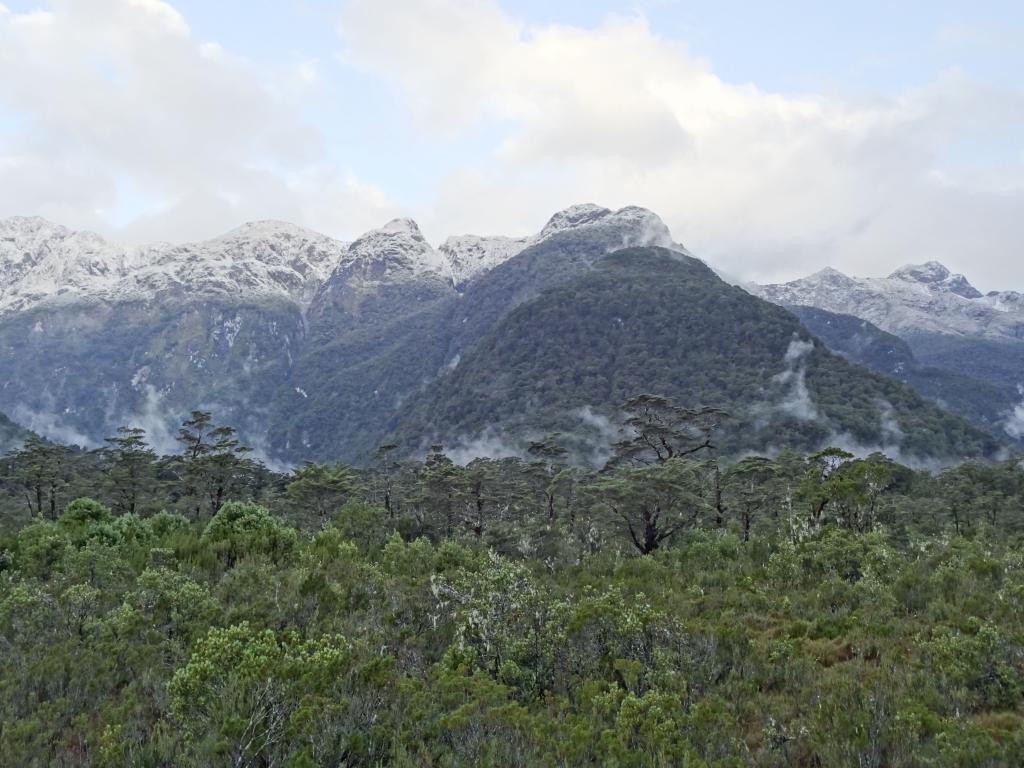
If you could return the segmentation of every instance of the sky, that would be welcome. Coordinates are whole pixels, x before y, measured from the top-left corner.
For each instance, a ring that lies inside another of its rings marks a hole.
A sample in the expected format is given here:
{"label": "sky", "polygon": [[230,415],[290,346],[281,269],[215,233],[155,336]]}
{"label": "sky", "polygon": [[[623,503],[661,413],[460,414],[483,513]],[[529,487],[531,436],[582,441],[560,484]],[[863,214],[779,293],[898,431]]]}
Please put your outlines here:
{"label": "sky", "polygon": [[938,259],[985,290],[1024,289],[1024,7],[1014,2],[803,2],[542,0],[0,0],[0,215],[39,215],[73,228],[90,228],[119,243],[210,238],[249,220],[282,218],[348,240],[397,216],[415,217],[430,242],[465,233],[521,235],[537,232],[552,213],[575,203],[642,205],[661,215],[678,241],[725,273],[760,282],[793,279],[828,265],[861,276],[883,275],[906,263]]}

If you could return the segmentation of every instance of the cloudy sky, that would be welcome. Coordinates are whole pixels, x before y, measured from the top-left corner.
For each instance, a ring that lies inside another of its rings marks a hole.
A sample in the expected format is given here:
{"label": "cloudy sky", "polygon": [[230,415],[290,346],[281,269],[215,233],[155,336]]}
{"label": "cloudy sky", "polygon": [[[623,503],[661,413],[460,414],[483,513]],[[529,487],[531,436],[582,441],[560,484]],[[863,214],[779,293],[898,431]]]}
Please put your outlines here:
{"label": "cloudy sky", "polygon": [[663,216],[677,238],[723,271],[756,280],[791,278],[830,264],[857,275],[885,274],[902,263],[936,259],[966,273],[983,289],[1024,287],[1024,5],[1012,2],[741,2],[737,0],[292,0],[0,0],[0,216],[34,213],[71,226],[93,228],[120,242],[198,239],[260,217],[290,220],[348,239],[397,215],[412,215],[433,243],[455,233],[532,234],[556,210],[576,202],[647,206]]}

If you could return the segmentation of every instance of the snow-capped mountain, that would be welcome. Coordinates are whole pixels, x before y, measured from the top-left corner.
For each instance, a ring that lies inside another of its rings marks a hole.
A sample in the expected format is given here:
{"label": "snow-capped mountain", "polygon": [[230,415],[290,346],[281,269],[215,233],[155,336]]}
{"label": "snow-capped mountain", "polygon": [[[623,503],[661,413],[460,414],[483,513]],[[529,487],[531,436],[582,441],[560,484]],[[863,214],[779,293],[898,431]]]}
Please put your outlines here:
{"label": "snow-capped mountain", "polygon": [[[1020,440],[1021,387],[1024,383],[1024,295],[1015,291],[992,292],[984,296],[962,274],[955,274],[938,262],[930,261],[923,264],[904,266],[885,278],[853,278],[828,267],[806,278],[779,285],[752,286],[748,289],[773,302],[793,307],[813,332],[828,337],[828,329],[816,324],[821,318],[806,314],[806,308],[858,318],[903,340],[912,352],[916,362],[894,372],[940,403],[990,429]],[[841,340],[838,349],[848,346],[846,338]]]}
{"label": "snow-capped mountain", "polygon": [[634,206],[614,211],[591,204],[574,206],[555,214],[538,234],[520,238],[465,235],[448,238],[437,250],[429,244],[411,218],[396,219],[347,243],[289,223],[270,221],[251,222],[209,241],[179,245],[160,243],[126,249],[108,242],[95,233],[74,231],[37,217],[16,217],[0,220],[0,314],[25,310],[44,303],[84,301],[150,301],[165,296],[283,299],[307,306],[330,277],[369,285],[423,278],[442,278],[459,287],[523,251],[562,233],[582,229],[610,234],[623,245],[664,245],[684,250],[673,243],[667,227],[654,213]]}
{"label": "snow-capped mountain", "polygon": [[110,292],[100,297],[107,299],[150,298],[167,294],[198,296],[260,297],[289,299],[300,304],[307,304],[338,262],[348,254],[348,244],[288,223],[269,221],[249,223],[212,240],[179,246],[161,245],[140,249],[144,255],[139,266],[133,270]]}
{"label": "snow-capped mountain", "polygon": [[252,222],[206,242],[119,247],[92,233],[74,231],[35,217],[0,220],[0,408],[21,424],[53,438],[98,445],[122,423],[144,424],[161,450],[174,449],[174,428],[193,407],[212,409],[239,427],[250,443],[275,456],[343,455],[373,440],[402,401],[452,365],[513,307],[589,267],[601,256],[627,245],[672,244],[668,229],[655,214],[634,206],[615,211],[593,205],[577,205],[555,214],[538,234],[524,238],[460,236],[434,248],[411,219],[396,219],[347,243],[291,224],[271,221]]}
{"label": "snow-capped mountain", "polygon": [[220,237],[205,242],[179,245],[161,243],[126,249],[109,243],[94,233],[72,231],[39,218],[16,217],[0,221],[0,314],[28,309],[41,304],[81,300],[114,302],[148,300],[173,295],[281,298],[307,303],[334,267],[348,252],[349,245],[291,224],[266,221],[246,224]]}
{"label": "snow-capped mountain", "polygon": [[38,217],[13,217],[0,220],[0,312],[26,309],[42,301],[66,295],[96,294],[110,289],[130,271],[134,254],[111,245],[93,233],[72,231]]}
{"label": "snow-capped mountain", "polygon": [[430,246],[423,236],[416,222],[407,218],[399,218],[389,222],[382,227],[366,233],[354,241],[337,262],[327,285],[338,282],[350,283],[357,281],[367,286],[420,279],[426,276],[438,278],[445,274],[447,267],[444,256]]}
{"label": "snow-capped mountain", "polygon": [[934,334],[995,340],[1024,340],[1024,296],[1012,291],[983,295],[962,275],[952,273],[940,263],[932,261],[921,265],[908,265],[883,278],[860,278],[850,277],[832,268],[827,268],[807,277],[787,283],[752,287],[752,291],[778,304],[812,306],[832,312],[856,316],[870,322],[884,330],[902,337],[918,334]]}
{"label": "snow-capped mountain", "polygon": [[529,237],[513,238],[500,236],[486,237],[467,235],[450,237],[439,248],[446,258],[448,270],[455,285],[460,286],[497,266],[530,247],[543,243],[558,235],[578,230],[585,229],[594,234],[604,234],[619,247],[648,246],[663,246],[689,255],[683,246],[673,241],[668,228],[657,215],[646,209],[635,206],[628,206],[615,211],[592,204],[578,204],[554,214],[539,233]]}

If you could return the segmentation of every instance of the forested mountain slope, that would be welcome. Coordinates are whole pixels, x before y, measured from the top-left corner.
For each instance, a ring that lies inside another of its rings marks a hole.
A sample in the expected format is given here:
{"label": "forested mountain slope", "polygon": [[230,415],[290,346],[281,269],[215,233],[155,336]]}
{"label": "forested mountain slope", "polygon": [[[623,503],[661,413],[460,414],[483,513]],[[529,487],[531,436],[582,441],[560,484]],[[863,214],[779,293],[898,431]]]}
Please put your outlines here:
{"label": "forested mountain slope", "polygon": [[[895,335],[882,330],[866,320],[809,306],[787,306],[789,310],[798,316],[805,326],[832,350],[855,362],[908,383],[924,396],[953,413],[966,417],[978,426],[1004,438],[1008,436],[1004,431],[1007,414],[1021,397],[1015,386],[999,386],[986,380],[984,370],[979,370],[977,375],[964,375],[942,367],[930,367],[921,363],[907,342]],[[981,349],[989,342],[973,341],[969,344],[975,349]]]}
{"label": "forested mountain slope", "polygon": [[[293,462],[312,457],[348,457],[374,443],[400,403],[434,377],[510,305],[571,274],[572,258],[591,259],[627,244],[671,243],[667,228],[654,214],[634,206],[616,211],[580,204],[555,214],[541,232],[526,238],[458,236],[433,249],[412,220],[397,219],[349,244],[282,222],[253,222],[209,242],[124,249],[88,232],[75,232],[38,218],[17,217],[0,221],[0,409],[50,438],[97,446],[122,423],[144,426],[159,449],[173,450],[175,426],[196,406],[213,410],[231,421],[264,458]],[[524,263],[549,257],[555,251],[564,252],[549,269],[537,268],[518,294],[502,281],[484,283],[490,271],[525,252]],[[471,304],[473,320],[462,322],[458,312]]]}
{"label": "forested mountain slope", "polygon": [[594,268],[520,306],[492,328],[452,371],[405,404],[395,423],[395,436],[408,441],[419,435],[450,445],[494,444],[495,438],[521,444],[551,430],[585,433],[627,398],[643,392],[662,393],[687,406],[712,406],[729,410],[722,450],[820,446],[830,442],[863,447],[876,446],[917,458],[980,455],[994,450],[997,442],[962,419],[945,413],[902,383],[868,371],[826,350],[790,312],[725,283],[700,261],[659,247],[622,250],[598,261]]}
{"label": "forested mountain slope", "polygon": [[16,424],[5,415],[0,412],[0,455],[7,453],[15,449],[29,436],[29,432]]}
{"label": "forested mountain slope", "polygon": [[[933,262],[906,266],[883,278],[855,278],[827,268],[805,278],[782,284],[749,287],[759,295],[784,306],[811,306],[829,312],[850,315],[869,322],[906,342],[921,367],[953,373],[955,377],[946,379],[933,375],[912,381],[926,395],[1014,440],[1024,434],[1024,339],[1024,294],[1009,289],[981,294],[963,275],[955,274],[941,264]],[[979,382],[977,388],[966,380]]]}

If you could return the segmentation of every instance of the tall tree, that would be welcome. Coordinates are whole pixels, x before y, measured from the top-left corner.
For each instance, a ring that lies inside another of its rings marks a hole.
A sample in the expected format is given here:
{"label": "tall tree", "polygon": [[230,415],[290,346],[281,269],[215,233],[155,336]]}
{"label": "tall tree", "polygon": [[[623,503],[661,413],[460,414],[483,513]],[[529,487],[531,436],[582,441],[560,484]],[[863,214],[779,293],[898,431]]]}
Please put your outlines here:
{"label": "tall tree", "polygon": [[327,522],[328,517],[335,512],[352,496],[359,490],[360,486],[356,473],[347,465],[340,463],[330,465],[307,462],[292,473],[291,478],[286,487],[286,493],[289,499],[298,505],[313,510],[320,519],[322,524]]}
{"label": "tall tree", "polygon": [[594,490],[640,554],[647,555],[658,549],[667,540],[683,529],[697,525],[707,507],[706,492],[706,468],[701,462],[675,457],[662,462],[649,466],[621,466],[605,474],[594,486]]}
{"label": "tall tree", "polygon": [[400,467],[393,457],[394,452],[399,446],[395,444],[390,443],[379,446],[375,454],[378,464],[380,483],[381,500],[389,518],[393,520],[396,514],[394,495],[394,475]]}
{"label": "tall tree", "polygon": [[420,513],[420,525],[426,524],[438,531],[446,538],[454,535],[457,512],[456,507],[460,481],[460,469],[444,452],[441,445],[433,445],[425,460],[419,474],[417,500]]}
{"label": "tall tree", "polygon": [[536,485],[538,493],[543,499],[545,509],[549,523],[554,523],[556,516],[556,509],[555,505],[556,491],[553,482],[555,477],[565,465],[567,450],[559,443],[559,433],[552,433],[538,441],[531,442],[527,448],[527,452],[531,459],[527,466],[530,476]]}
{"label": "tall tree", "polygon": [[724,494],[729,508],[737,510],[743,541],[749,541],[753,520],[757,513],[776,502],[775,494],[770,489],[771,482],[778,476],[779,469],[772,460],[761,456],[749,456],[731,466],[723,475]]}
{"label": "tall tree", "polygon": [[30,514],[41,516],[45,513],[51,519],[57,519],[61,495],[68,484],[67,467],[72,450],[65,446],[52,443],[32,434],[22,447],[15,451],[9,464],[11,479],[14,483],[20,486]]}
{"label": "tall tree", "polygon": [[726,414],[721,409],[710,407],[691,409],[676,405],[670,398],[658,395],[644,394],[631,398],[622,406],[625,437],[614,446],[612,466],[627,463],[647,465],[713,451],[715,434]]}
{"label": "tall tree", "polygon": [[154,465],[157,456],[147,443],[145,430],[137,427],[122,426],[117,429],[117,435],[106,439],[108,446],[104,451],[107,462],[107,477],[115,509],[121,513],[136,514],[144,495],[151,490],[155,476]]}
{"label": "tall tree", "polygon": [[828,447],[808,457],[808,466],[799,490],[800,494],[810,505],[810,522],[817,525],[822,522],[828,508],[841,495],[843,482],[840,472],[841,467],[854,458],[852,453],[836,447]]}
{"label": "tall tree", "polygon": [[184,476],[187,494],[194,499],[196,516],[200,514],[203,502],[207,502],[211,515],[216,512],[231,494],[243,489],[255,468],[254,462],[245,457],[252,449],[241,444],[233,427],[214,424],[211,413],[203,411],[193,411],[190,417],[179,430],[178,440],[183,446]]}

